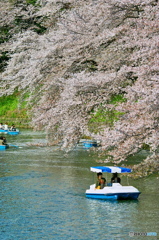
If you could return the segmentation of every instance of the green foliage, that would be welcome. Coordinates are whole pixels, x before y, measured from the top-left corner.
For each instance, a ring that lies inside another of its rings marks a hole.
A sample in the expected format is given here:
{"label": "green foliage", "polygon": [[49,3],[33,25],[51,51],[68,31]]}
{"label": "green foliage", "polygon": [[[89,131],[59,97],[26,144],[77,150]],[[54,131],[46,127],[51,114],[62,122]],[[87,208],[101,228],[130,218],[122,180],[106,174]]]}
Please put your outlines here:
{"label": "green foliage", "polygon": [[27,92],[26,93],[22,95],[22,100],[20,102],[20,107],[21,109],[26,108],[27,103],[28,103],[27,99],[29,98],[30,94],[31,93]]}
{"label": "green foliage", "polygon": [[31,4],[35,6],[37,1],[38,0],[26,0],[27,5],[28,4]]}
{"label": "green foliage", "polygon": [[27,21],[23,20],[22,16],[16,16],[14,20],[14,24],[17,25],[21,25],[19,26],[25,25],[23,24]]}
{"label": "green foliage", "polygon": [[25,98],[25,100],[24,98],[21,105],[19,100],[20,98],[20,93],[17,91],[15,91],[12,95],[6,96],[4,96],[0,97],[0,115],[1,117],[18,118],[27,118],[27,112],[26,107],[25,109],[27,103],[26,99],[26,95]]}
{"label": "green foliage", "polygon": [[25,5],[30,5],[30,4],[34,6],[38,5],[36,4],[37,0],[23,0],[25,1],[19,0],[9,0],[10,3],[15,5],[16,6],[21,6],[22,2],[24,6]]}
{"label": "green foliage", "polygon": [[9,40],[11,37],[10,31],[11,27],[10,27],[6,25],[7,26],[1,26],[0,29],[0,44],[5,42]]}
{"label": "green foliage", "polygon": [[47,29],[46,27],[42,26],[40,22],[38,21],[42,21],[38,18],[40,17],[34,18],[32,18],[24,19],[23,16],[16,16],[14,20],[14,23],[17,27],[18,25],[20,29],[22,29],[26,30],[31,27],[32,27],[33,30],[39,34],[43,34]]}
{"label": "green foliage", "polygon": [[18,102],[17,96],[15,96],[14,94],[9,96],[4,96],[0,98],[0,116],[2,116],[7,115],[5,114],[9,111],[13,111],[17,108]]}
{"label": "green foliage", "polygon": [[85,135],[84,135],[80,138],[82,139],[86,139],[91,140],[92,138],[92,137]]}
{"label": "green foliage", "polygon": [[119,103],[125,102],[128,100],[122,96],[124,95],[122,94],[114,94],[116,95],[112,95],[110,99],[109,104],[113,104],[117,105]]}
{"label": "green foliage", "polygon": [[8,52],[6,51],[4,52],[2,52],[0,56],[0,71],[1,73],[4,69],[6,65],[7,67],[7,61],[11,58],[8,56]]}
{"label": "green foliage", "polygon": [[39,34],[43,34],[47,29],[47,28],[43,26],[39,23],[35,23],[37,22],[34,23],[35,27],[33,30],[37,33]]}
{"label": "green foliage", "polygon": [[124,113],[116,111],[115,109],[107,110],[102,109],[98,109],[96,113],[94,115],[90,120],[90,123],[96,122],[101,123],[99,122],[112,125],[115,120],[116,122],[119,118],[118,117],[124,114]]}
{"label": "green foliage", "polygon": [[142,145],[142,149],[145,150],[150,151],[150,146],[148,144],[144,143]]}
{"label": "green foliage", "polygon": [[120,112],[114,109],[105,109],[101,107],[95,112],[97,113],[93,114],[92,115],[92,116],[88,123],[89,131],[97,133],[102,130],[103,126],[103,125],[111,127],[114,125],[114,122],[118,121],[120,117],[121,116],[125,113],[121,112]]}

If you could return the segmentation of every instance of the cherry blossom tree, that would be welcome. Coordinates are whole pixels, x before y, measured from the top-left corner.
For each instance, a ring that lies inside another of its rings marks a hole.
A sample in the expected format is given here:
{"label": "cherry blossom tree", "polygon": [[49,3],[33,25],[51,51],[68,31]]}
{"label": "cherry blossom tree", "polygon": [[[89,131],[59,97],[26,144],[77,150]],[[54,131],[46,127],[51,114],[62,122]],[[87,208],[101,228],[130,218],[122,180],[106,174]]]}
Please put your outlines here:
{"label": "cherry blossom tree", "polygon": [[[1,95],[13,93],[16,88],[24,92],[28,91],[30,95],[28,102],[32,107],[32,125],[37,129],[45,129],[50,142],[61,143],[63,148],[74,146],[83,135],[101,140],[101,150],[109,156],[106,161],[110,159],[117,163],[121,162],[129,156],[137,153],[146,143],[149,147],[152,155],[148,157],[145,163],[158,161],[158,152],[159,88],[158,65],[158,0],[152,0],[110,0],[89,0],[85,1],[65,0],[61,1],[51,0],[39,0],[36,5],[30,5],[23,1],[18,1],[17,6],[6,1],[7,10],[4,18],[3,14],[0,22],[3,26],[7,24],[12,25],[11,36],[9,40],[1,44],[1,51],[9,51],[10,57],[7,66],[1,74]],[[111,124],[103,120],[94,124],[95,128],[90,128],[91,119],[96,116],[98,110],[103,111],[103,117],[107,112],[119,114],[117,118],[112,118]],[[23,11],[23,22],[28,21],[32,23],[25,29],[21,27],[21,30],[13,24],[17,16],[22,16],[21,11]],[[112,97],[122,95],[125,101],[111,103]],[[39,34],[35,28],[41,24],[47,30]],[[157,169],[158,165],[153,168]]]}

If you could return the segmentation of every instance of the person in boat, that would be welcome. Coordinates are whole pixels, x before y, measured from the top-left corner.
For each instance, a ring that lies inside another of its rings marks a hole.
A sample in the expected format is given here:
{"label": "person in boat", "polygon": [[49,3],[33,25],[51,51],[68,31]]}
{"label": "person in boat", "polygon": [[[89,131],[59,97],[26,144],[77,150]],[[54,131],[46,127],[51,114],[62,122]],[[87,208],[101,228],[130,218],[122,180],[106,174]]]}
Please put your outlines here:
{"label": "person in boat", "polygon": [[5,145],[5,143],[3,137],[4,136],[0,136],[0,145]]}
{"label": "person in boat", "polygon": [[106,179],[104,178],[102,173],[100,172],[98,173],[97,174],[97,180],[95,188],[98,189],[103,189],[105,187],[106,183]]}
{"label": "person in boat", "polygon": [[111,183],[120,183],[121,181],[120,177],[118,177],[118,173],[116,172],[117,173],[113,173],[113,175],[111,179]]}
{"label": "person in boat", "polygon": [[6,137],[3,136],[2,139],[3,137],[3,141],[4,145],[8,145],[7,142]]}
{"label": "person in boat", "polygon": [[6,122],[4,125],[4,130],[8,130],[8,124]]}
{"label": "person in boat", "polygon": [[2,136],[0,138],[0,145],[5,145],[9,147],[9,144],[8,146],[6,137]]}
{"label": "person in boat", "polygon": [[15,125],[12,125],[10,129],[12,131],[16,131],[16,129]]}
{"label": "person in boat", "polygon": [[3,129],[3,123],[0,123],[0,129]]}

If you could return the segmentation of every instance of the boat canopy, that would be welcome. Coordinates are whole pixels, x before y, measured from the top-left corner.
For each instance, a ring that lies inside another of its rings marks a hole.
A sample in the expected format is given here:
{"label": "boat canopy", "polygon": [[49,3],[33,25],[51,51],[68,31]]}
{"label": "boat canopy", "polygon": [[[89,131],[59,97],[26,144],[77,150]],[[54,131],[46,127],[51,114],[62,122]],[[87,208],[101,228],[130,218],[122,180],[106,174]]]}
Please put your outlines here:
{"label": "boat canopy", "polygon": [[132,172],[132,170],[128,168],[121,167],[109,166],[99,166],[95,167],[91,167],[90,170],[93,172],[97,172],[95,173],[101,172],[116,173],[128,173]]}

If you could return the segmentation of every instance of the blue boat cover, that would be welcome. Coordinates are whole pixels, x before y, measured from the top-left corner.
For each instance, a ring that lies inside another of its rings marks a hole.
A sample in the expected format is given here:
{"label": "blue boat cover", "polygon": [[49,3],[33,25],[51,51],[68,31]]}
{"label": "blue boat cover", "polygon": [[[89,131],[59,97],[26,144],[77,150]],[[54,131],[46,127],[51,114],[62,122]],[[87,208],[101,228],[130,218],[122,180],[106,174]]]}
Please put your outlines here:
{"label": "blue boat cover", "polygon": [[132,172],[132,170],[128,168],[121,167],[109,166],[99,166],[95,167],[91,167],[90,170],[93,172],[97,172],[95,173],[101,172],[116,173],[127,173]]}

